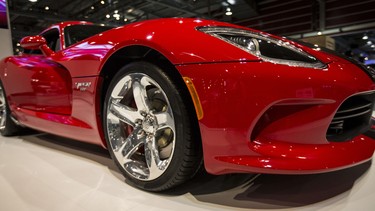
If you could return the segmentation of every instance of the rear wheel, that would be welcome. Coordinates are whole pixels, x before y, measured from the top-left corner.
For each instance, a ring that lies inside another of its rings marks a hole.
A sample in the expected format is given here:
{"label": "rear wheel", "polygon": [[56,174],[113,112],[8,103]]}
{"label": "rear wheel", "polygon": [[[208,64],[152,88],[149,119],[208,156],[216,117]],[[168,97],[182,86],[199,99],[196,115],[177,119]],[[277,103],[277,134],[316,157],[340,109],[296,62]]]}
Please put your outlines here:
{"label": "rear wheel", "polygon": [[152,64],[144,62],[136,62],[126,66],[119,71],[111,82],[106,95],[104,109],[104,129],[108,147],[111,155],[115,162],[126,178],[130,180],[140,188],[151,191],[162,191],[173,187],[184,182],[193,176],[197,170],[201,161],[201,146],[199,140],[192,140],[192,126],[194,122],[190,119],[183,99],[178,88],[166,74],[159,68]]}
{"label": "rear wheel", "polygon": [[1,82],[0,83],[0,131],[1,135],[6,136],[10,136],[18,134],[23,128],[19,126],[12,120],[11,116],[11,112],[7,103],[5,91]]}

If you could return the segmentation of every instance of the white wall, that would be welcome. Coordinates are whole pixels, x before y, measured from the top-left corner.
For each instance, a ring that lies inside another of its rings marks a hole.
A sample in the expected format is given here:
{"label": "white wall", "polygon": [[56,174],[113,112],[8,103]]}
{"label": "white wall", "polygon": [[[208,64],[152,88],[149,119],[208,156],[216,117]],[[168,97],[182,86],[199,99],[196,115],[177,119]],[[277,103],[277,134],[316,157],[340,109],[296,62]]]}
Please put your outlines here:
{"label": "white wall", "polygon": [[4,29],[0,28],[0,59],[4,59],[3,58],[8,56],[13,55],[12,45],[11,34],[10,30],[8,29]]}

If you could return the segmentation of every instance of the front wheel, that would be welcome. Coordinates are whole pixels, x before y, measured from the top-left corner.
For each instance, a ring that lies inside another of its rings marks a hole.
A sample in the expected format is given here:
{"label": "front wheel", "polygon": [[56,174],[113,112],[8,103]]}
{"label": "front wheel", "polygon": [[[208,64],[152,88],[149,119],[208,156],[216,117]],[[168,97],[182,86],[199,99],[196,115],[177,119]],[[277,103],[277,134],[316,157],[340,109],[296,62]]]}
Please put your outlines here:
{"label": "front wheel", "polygon": [[177,86],[160,68],[152,64],[144,62],[135,62],[126,66],[119,71],[111,82],[106,95],[104,107],[104,127],[105,135],[110,154],[119,168],[127,179],[131,180],[136,186],[142,189],[152,191],[162,191],[173,187],[184,182],[193,176],[201,162],[201,145],[198,139],[193,141],[192,120],[189,116],[183,99]]}

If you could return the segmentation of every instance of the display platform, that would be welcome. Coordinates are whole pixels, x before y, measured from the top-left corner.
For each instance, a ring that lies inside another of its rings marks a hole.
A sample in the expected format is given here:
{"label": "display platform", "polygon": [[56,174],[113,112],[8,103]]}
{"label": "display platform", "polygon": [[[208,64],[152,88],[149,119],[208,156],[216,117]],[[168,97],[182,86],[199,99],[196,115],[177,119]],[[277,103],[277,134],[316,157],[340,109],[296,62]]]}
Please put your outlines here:
{"label": "display platform", "polygon": [[0,137],[0,210],[44,210],[48,211],[55,210],[88,210],[93,211],[112,210],[164,210],[194,211],[207,210],[334,210],[372,210],[375,206],[375,164],[368,162],[356,167],[330,173],[311,175],[293,175],[238,174],[218,176],[208,175],[202,172],[193,180],[171,191],[163,193],[150,193],[139,190],[127,183],[123,176],[119,173],[106,151],[99,147],[78,142],[47,134],[35,133],[11,138]]}

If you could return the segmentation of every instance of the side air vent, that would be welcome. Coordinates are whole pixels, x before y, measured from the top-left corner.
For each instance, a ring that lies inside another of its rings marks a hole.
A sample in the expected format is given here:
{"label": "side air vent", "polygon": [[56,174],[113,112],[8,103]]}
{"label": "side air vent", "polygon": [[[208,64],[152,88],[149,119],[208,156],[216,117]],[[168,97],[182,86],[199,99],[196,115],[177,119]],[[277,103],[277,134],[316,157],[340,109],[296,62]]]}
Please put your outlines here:
{"label": "side air vent", "polygon": [[327,140],[334,142],[340,142],[349,140],[358,135],[368,130],[370,126],[370,121],[372,113],[373,108],[373,104],[375,93],[370,93],[368,94],[362,94],[350,97],[341,105],[334,117],[328,129],[327,134]]}

